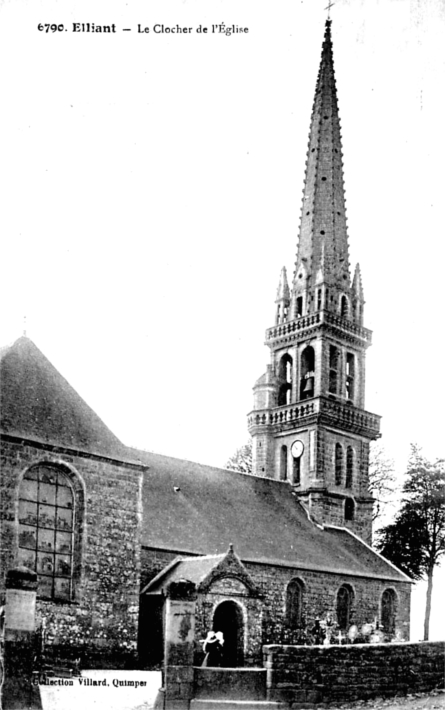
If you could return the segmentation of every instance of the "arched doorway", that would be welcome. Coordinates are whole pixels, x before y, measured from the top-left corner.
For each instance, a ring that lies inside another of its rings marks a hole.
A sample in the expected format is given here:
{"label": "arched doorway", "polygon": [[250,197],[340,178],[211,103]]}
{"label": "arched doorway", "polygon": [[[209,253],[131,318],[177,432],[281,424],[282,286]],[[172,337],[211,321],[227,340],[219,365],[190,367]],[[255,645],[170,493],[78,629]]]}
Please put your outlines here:
{"label": "arched doorway", "polygon": [[232,601],[224,601],[218,605],[214,612],[213,625],[214,632],[221,631],[224,637],[223,664],[224,667],[233,667],[242,666],[244,661],[244,627],[242,610],[238,604]]}

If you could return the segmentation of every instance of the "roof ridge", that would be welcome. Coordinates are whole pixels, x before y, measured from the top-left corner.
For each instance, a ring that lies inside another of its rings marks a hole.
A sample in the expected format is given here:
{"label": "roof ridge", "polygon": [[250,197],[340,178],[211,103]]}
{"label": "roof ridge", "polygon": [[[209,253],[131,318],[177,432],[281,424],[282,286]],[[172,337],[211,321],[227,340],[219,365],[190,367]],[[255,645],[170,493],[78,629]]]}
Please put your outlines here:
{"label": "roof ridge", "polygon": [[249,477],[249,478],[271,482],[278,484],[282,484],[289,486],[289,482],[263,476],[258,476],[252,473],[238,471],[226,468],[198,462],[189,459],[172,456],[141,448],[138,448],[134,446],[126,446],[132,451],[136,453],[147,454],[160,457],[164,459],[169,459],[180,462],[187,463],[207,469]]}

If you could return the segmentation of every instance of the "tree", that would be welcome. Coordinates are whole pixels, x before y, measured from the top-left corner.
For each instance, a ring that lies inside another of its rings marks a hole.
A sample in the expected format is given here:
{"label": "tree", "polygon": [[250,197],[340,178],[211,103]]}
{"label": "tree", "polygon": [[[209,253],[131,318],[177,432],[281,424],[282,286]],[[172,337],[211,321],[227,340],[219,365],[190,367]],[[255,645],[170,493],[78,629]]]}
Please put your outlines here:
{"label": "tree", "polygon": [[402,503],[394,522],[382,528],[378,536],[377,548],[383,555],[415,580],[427,578],[427,593],[424,626],[424,640],[428,640],[434,570],[445,551],[445,460],[428,461],[418,446],[412,445],[406,476],[402,491]]}
{"label": "tree", "polygon": [[385,451],[380,442],[371,442],[370,448],[369,469],[369,490],[374,498],[373,519],[374,524],[384,513],[387,505],[394,502],[394,494],[396,487],[396,479],[394,469],[394,461],[387,456]]}
{"label": "tree", "polygon": [[247,443],[238,449],[236,451],[226,463],[226,469],[237,471],[243,473],[252,473],[252,441],[250,438]]}

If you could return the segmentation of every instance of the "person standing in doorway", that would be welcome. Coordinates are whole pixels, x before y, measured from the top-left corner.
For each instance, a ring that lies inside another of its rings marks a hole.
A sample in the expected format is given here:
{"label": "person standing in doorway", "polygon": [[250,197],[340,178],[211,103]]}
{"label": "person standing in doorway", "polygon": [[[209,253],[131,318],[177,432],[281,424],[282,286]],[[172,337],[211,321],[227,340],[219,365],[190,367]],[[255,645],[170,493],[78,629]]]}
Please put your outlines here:
{"label": "person standing in doorway", "polygon": [[216,633],[213,631],[209,631],[203,645],[203,650],[205,654],[204,660],[202,664],[203,667],[216,667],[221,666],[222,661],[223,643],[223,636],[221,632]]}

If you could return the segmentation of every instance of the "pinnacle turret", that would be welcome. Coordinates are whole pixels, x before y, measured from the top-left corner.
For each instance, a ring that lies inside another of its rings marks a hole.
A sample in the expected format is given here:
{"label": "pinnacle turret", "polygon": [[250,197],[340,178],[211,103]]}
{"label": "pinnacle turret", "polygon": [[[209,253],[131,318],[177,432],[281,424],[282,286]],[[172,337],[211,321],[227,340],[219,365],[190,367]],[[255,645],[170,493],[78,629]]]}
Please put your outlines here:
{"label": "pinnacle turret", "polygon": [[279,283],[277,291],[276,302],[283,300],[289,300],[290,296],[290,292],[288,283],[287,278],[287,274],[286,267],[283,266],[282,270],[281,270]]}
{"label": "pinnacle turret", "polygon": [[277,305],[277,311],[276,320],[278,324],[283,321],[287,318],[290,301],[290,291],[287,278],[287,272],[284,265],[281,271],[279,283],[277,291],[276,301]]}
{"label": "pinnacle turret", "polygon": [[362,283],[361,272],[359,264],[357,262],[355,269],[353,281],[352,286],[352,290],[355,296],[363,300],[363,288]]}

